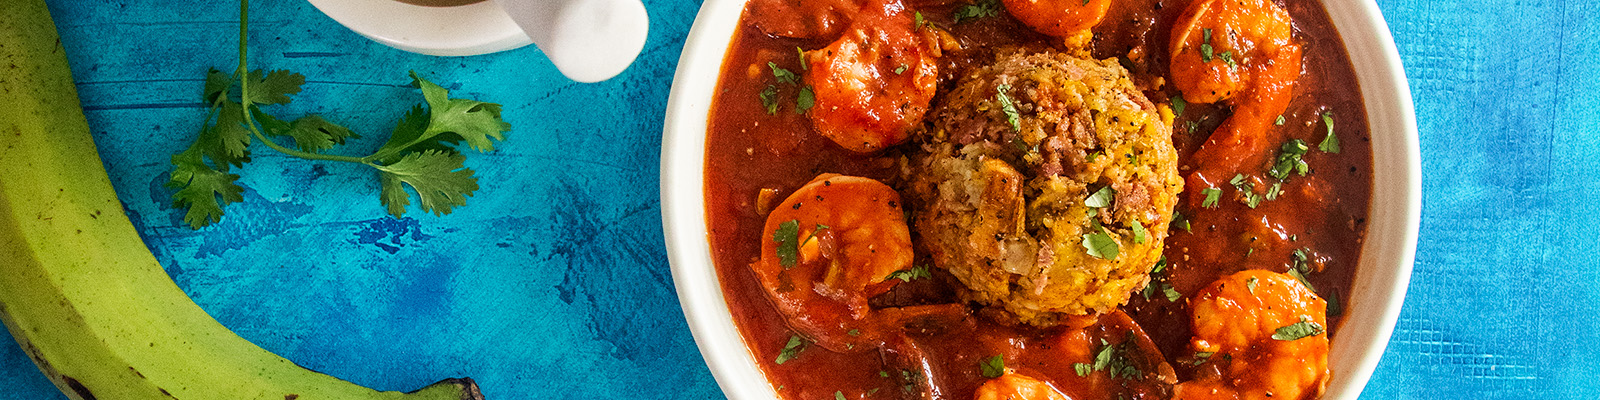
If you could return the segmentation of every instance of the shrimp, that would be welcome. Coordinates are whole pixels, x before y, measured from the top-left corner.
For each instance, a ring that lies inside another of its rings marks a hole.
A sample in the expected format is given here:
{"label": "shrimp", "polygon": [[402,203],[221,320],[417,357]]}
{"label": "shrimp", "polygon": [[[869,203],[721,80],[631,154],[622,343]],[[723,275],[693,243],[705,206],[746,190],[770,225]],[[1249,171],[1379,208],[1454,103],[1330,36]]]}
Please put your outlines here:
{"label": "shrimp", "polygon": [[793,329],[824,347],[837,352],[861,351],[870,348],[878,338],[867,300],[892,288],[899,280],[890,278],[893,273],[910,268],[913,258],[910,236],[898,193],[890,187],[872,179],[834,174],[822,174],[798,189],[769,214],[763,231],[761,257],[752,266],[771,300]]}
{"label": "shrimp", "polygon": [[1302,49],[1292,38],[1291,18],[1288,13],[1270,0],[1203,0],[1190,4],[1175,26],[1170,45],[1173,85],[1181,91],[1183,98],[1192,103],[1232,102],[1234,113],[1216,130],[1193,156],[1196,172],[1189,176],[1190,199],[1197,207],[1202,201],[1204,188],[1220,188],[1224,180],[1241,173],[1256,174],[1267,161],[1273,147],[1282,141],[1282,133],[1273,127],[1275,120],[1288,106],[1301,72]]}
{"label": "shrimp", "polygon": [[1181,383],[1175,389],[1177,399],[1291,400],[1317,396],[1322,392],[1329,377],[1327,359],[1329,347],[1326,332],[1325,301],[1289,275],[1263,270],[1247,270],[1221,278],[1201,291],[1191,300],[1193,337],[1189,345],[1201,363],[1194,380]]}
{"label": "shrimp", "polygon": [[974,396],[974,400],[1072,400],[1047,382],[1025,375],[1008,371],[999,377],[988,380],[977,389]]}
{"label": "shrimp", "polygon": [[1113,0],[1004,0],[1003,4],[1013,17],[1039,32],[1048,35],[1065,38],[1085,35],[1106,16]]}
{"label": "shrimp", "polygon": [[808,112],[815,128],[845,149],[862,153],[870,153],[908,140],[913,129],[919,126],[935,92],[938,70],[934,60],[937,50],[928,35],[919,33],[914,21],[898,0],[881,0],[863,8],[844,35],[824,48],[807,52],[808,72],[804,77],[805,83],[814,89],[814,105]]}

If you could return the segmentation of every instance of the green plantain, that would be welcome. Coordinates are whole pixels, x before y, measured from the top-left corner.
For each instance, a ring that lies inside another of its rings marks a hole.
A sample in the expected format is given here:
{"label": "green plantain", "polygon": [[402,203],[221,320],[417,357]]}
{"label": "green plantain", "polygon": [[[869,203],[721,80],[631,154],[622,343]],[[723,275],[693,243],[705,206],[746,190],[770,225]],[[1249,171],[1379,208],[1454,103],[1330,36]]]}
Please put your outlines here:
{"label": "green plantain", "polygon": [[53,23],[43,0],[0,0],[0,101],[0,318],[26,353],[60,390],[74,399],[260,399],[283,400],[344,399],[483,399],[472,379],[448,379],[412,393],[380,392],[303,368],[237,336],[194,304],[164,272],[126,217],[96,151]]}

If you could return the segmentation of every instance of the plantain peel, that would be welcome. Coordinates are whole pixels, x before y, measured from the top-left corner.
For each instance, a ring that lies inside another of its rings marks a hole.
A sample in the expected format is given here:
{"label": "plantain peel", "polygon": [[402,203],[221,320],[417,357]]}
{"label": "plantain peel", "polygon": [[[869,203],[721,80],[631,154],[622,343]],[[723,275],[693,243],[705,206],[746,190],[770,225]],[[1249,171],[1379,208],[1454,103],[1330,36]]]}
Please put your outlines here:
{"label": "plantain peel", "polygon": [[471,378],[448,379],[411,393],[380,392],[303,368],[239,337],[210,317],[178,288],[147,249],[125,215],[104,170],[80,106],[69,69],[48,10],[41,0],[0,0],[0,76],[0,147],[0,319],[39,369],[71,399],[259,399],[282,400],[346,399],[483,399]]}

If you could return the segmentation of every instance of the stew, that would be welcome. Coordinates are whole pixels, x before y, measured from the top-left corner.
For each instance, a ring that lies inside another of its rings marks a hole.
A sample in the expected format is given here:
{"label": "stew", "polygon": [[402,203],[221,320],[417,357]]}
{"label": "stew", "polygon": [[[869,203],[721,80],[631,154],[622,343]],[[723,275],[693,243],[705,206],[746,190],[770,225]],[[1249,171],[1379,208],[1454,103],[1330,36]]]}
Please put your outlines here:
{"label": "stew", "polygon": [[1319,398],[1328,378],[1327,343],[1337,332],[1365,233],[1372,177],[1369,135],[1354,70],[1320,2],[1305,0],[749,0],[726,57],[709,121],[705,183],[713,255],[723,290],[746,343],[781,397],[794,399],[997,398],[1039,399]]}

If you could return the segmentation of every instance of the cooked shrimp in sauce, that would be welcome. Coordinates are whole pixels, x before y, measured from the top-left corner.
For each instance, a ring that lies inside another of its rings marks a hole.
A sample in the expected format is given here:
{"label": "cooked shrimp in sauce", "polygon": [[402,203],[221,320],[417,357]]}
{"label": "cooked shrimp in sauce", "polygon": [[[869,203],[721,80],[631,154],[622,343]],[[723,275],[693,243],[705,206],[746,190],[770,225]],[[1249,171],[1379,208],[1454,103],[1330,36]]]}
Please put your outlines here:
{"label": "cooked shrimp in sauce", "polygon": [[864,153],[877,151],[906,141],[921,121],[935,92],[938,68],[935,63],[933,43],[924,39],[913,17],[898,0],[874,0],[857,18],[844,35],[824,48],[806,52],[809,67],[803,81],[814,89],[815,105],[809,112],[814,128],[847,150]]}
{"label": "cooked shrimp in sauce", "polygon": [[1179,384],[1176,389],[1177,399],[1291,400],[1319,396],[1329,376],[1327,360],[1328,350],[1326,302],[1290,275],[1261,270],[1247,270],[1220,279],[1204,289],[1190,303],[1194,336],[1190,344],[1199,371],[1193,380]]}
{"label": "cooked shrimp in sauce", "polygon": [[761,278],[772,300],[800,332],[820,345],[836,351],[852,351],[876,338],[869,317],[868,298],[885,292],[898,281],[890,278],[894,272],[910,268],[912,260],[911,240],[898,193],[886,185],[872,179],[824,173],[801,187],[775,208],[767,218],[761,257],[752,267]]}

